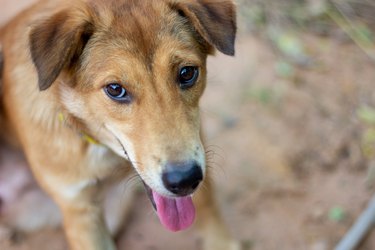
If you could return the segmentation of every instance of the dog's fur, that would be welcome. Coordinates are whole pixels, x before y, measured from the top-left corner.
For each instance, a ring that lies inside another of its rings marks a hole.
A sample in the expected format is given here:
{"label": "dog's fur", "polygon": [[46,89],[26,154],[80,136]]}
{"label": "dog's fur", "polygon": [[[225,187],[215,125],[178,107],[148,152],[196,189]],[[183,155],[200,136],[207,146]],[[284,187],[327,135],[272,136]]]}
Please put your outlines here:
{"label": "dog's fur", "polygon": [[[236,28],[234,3],[230,0],[42,0],[19,15],[0,30],[0,72],[2,79],[2,102],[7,135],[11,135],[23,149],[37,181],[53,198],[61,209],[64,219],[64,226],[71,248],[75,250],[90,249],[110,250],[115,248],[109,232],[115,233],[120,225],[109,225],[109,231],[105,225],[101,203],[107,187],[126,178],[134,169],[145,183],[162,195],[172,196],[160,183],[162,169],[166,162],[193,159],[200,163],[205,174],[205,181],[194,197],[198,215],[196,224],[203,234],[205,250],[230,250],[239,249],[239,245],[231,238],[219,216],[211,191],[200,133],[199,100],[206,86],[206,56],[214,52],[214,48],[228,55],[233,55]],[[200,74],[197,84],[188,90],[180,90],[176,81],[178,68],[185,65],[199,66]],[[131,104],[119,104],[108,98],[102,88],[110,82],[118,82],[125,86],[133,98]],[[124,202],[118,202],[118,218],[124,218]],[[96,140],[99,144],[83,140],[79,133]]]}

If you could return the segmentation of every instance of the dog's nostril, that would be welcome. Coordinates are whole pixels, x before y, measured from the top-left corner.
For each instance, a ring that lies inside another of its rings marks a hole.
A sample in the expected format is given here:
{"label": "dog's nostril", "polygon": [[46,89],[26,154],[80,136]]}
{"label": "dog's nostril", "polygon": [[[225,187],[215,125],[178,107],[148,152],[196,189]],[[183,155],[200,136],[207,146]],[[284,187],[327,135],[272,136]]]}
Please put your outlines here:
{"label": "dog's nostril", "polygon": [[197,163],[193,162],[184,162],[186,163],[167,164],[166,169],[162,176],[163,183],[166,188],[171,192],[177,195],[181,196],[185,196],[190,194],[198,187],[200,183],[203,179],[203,174],[201,168]]}

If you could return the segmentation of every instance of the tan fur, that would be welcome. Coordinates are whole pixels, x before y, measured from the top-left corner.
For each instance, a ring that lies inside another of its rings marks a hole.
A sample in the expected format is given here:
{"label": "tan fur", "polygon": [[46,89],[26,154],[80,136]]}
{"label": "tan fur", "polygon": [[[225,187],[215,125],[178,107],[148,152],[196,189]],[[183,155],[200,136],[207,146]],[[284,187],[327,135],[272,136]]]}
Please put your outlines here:
{"label": "tan fur", "polygon": [[[170,195],[161,184],[160,177],[163,165],[168,161],[182,161],[192,157],[201,163],[204,171],[205,154],[200,135],[199,102],[206,85],[206,56],[213,52],[214,47],[227,54],[234,55],[235,19],[235,7],[231,0],[73,0],[43,0],[18,16],[0,31],[0,42],[4,59],[2,79],[3,102],[8,130],[23,148],[38,183],[50,194],[60,207],[64,217],[64,226],[71,248],[76,250],[87,249],[109,250],[115,247],[104,221],[101,204],[107,185],[123,180],[134,169],[147,184],[162,195]],[[206,184],[206,189],[200,189],[195,197],[197,207],[199,228],[204,231],[205,250],[230,250],[239,249],[238,244],[232,240],[220,219],[211,192],[211,185]],[[181,91],[176,82],[179,66],[195,65],[201,69],[197,84],[189,90]],[[131,94],[133,102],[129,104],[119,104],[108,98],[103,91],[105,84],[118,82],[124,85]],[[91,144],[81,138],[78,133],[84,133],[99,141],[100,145]]]}

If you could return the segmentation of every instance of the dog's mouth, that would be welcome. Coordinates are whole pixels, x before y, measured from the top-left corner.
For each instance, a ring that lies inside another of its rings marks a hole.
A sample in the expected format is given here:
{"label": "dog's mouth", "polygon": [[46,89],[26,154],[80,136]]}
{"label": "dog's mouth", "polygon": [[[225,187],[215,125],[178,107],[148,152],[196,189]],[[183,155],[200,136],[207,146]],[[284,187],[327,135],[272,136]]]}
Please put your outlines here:
{"label": "dog's mouth", "polygon": [[[148,196],[157,214],[162,225],[168,229],[174,232],[185,230],[189,228],[193,223],[195,219],[195,208],[191,196],[179,197],[166,197],[161,195],[152,189],[142,180]],[[122,147],[124,153],[127,158],[129,158],[128,154],[120,140],[113,132],[114,136]]]}
{"label": "dog's mouth", "polygon": [[189,228],[193,223],[195,219],[195,208],[191,196],[179,197],[166,197],[159,194],[153,190],[144,182],[143,182],[148,196],[157,214],[162,225],[168,229],[174,232],[185,230]]}

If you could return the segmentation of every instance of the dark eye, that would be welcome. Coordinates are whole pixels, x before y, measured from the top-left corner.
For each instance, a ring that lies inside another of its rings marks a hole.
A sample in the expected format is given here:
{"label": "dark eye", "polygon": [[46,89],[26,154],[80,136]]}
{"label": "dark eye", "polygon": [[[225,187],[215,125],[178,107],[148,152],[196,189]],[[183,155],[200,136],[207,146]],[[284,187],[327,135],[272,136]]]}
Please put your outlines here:
{"label": "dark eye", "polygon": [[119,84],[117,83],[111,83],[104,87],[104,90],[107,95],[112,99],[118,102],[123,103],[129,103],[131,100],[131,98],[127,90]]}
{"label": "dark eye", "polygon": [[199,71],[198,67],[194,66],[185,66],[180,69],[178,76],[178,82],[181,89],[187,89],[191,87],[195,84],[197,80],[199,75]]}

